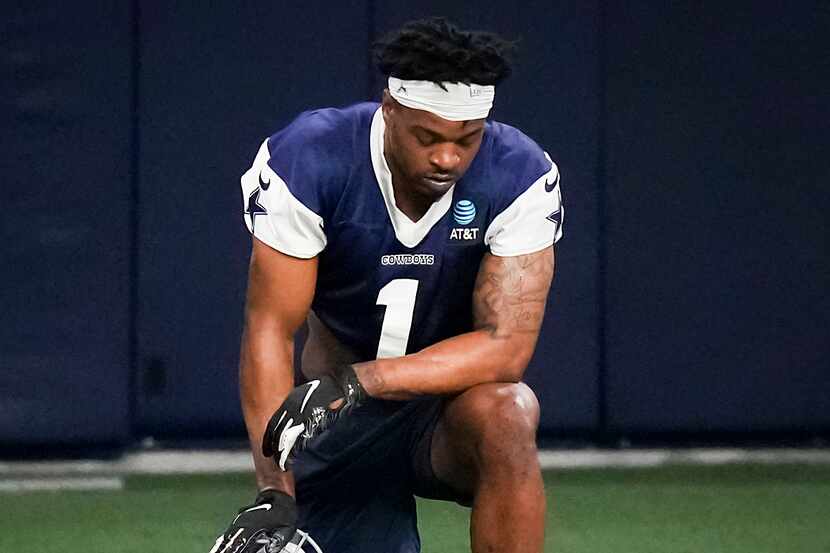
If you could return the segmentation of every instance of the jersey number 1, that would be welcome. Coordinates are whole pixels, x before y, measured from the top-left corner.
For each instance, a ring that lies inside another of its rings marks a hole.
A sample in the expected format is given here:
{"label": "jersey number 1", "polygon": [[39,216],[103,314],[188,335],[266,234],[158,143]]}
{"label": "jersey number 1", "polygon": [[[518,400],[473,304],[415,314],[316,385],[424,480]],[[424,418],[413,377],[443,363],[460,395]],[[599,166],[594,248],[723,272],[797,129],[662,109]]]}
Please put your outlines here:
{"label": "jersey number 1", "polygon": [[396,357],[405,355],[412,323],[415,303],[419,281],[412,279],[395,279],[386,284],[379,292],[376,304],[387,306],[383,320],[376,358],[383,358]]}

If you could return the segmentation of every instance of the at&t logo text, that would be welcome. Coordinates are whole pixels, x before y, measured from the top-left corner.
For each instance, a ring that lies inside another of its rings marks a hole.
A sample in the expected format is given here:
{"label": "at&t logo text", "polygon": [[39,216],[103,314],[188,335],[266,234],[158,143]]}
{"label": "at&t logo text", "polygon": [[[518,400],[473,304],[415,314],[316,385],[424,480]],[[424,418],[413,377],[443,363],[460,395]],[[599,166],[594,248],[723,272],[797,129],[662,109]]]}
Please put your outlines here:
{"label": "at&t logo text", "polygon": [[479,228],[451,228],[450,239],[459,240],[476,240],[478,237]]}

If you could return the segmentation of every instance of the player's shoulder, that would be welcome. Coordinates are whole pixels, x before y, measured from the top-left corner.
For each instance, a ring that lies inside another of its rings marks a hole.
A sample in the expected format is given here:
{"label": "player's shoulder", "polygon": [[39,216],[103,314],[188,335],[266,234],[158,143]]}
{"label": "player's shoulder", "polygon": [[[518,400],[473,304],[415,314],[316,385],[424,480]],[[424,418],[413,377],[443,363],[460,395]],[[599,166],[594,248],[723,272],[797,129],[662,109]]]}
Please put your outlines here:
{"label": "player's shoulder", "polygon": [[354,165],[362,159],[368,158],[369,136],[372,118],[379,105],[370,103],[362,103],[342,108],[324,108],[302,112],[289,124],[269,137],[262,146],[267,165],[297,200],[316,213],[324,213],[326,206],[336,205]]}
{"label": "player's shoulder", "polygon": [[549,246],[560,238],[563,214],[558,168],[545,151],[532,139],[514,127],[494,122],[488,125],[489,141],[481,147],[487,146],[487,172],[483,174],[482,182],[490,191],[491,219],[485,233],[485,242],[490,248],[491,253],[501,256],[511,256],[529,254]]}
{"label": "player's shoulder", "polygon": [[[368,143],[368,134],[373,116],[379,104],[367,102],[340,108],[322,108],[302,112],[288,125],[270,136],[266,141],[272,158],[278,156],[303,158],[307,161],[312,161],[315,156],[324,155],[327,161],[346,160],[354,154],[354,148]],[[367,140],[359,140],[364,135]]]}
{"label": "player's shoulder", "polygon": [[523,193],[542,177],[556,170],[556,166],[538,143],[516,127],[495,121],[488,121],[485,135],[486,139],[482,147],[486,147],[486,168],[491,180],[497,187],[502,196],[515,197]]}
{"label": "player's shoulder", "polygon": [[339,137],[344,133],[357,127],[370,125],[373,116],[378,107],[378,103],[368,102],[363,102],[343,107],[334,107],[320,108],[304,111],[299,114],[285,127],[273,135],[270,140],[278,140],[283,137],[291,137],[300,139],[309,138],[324,139],[330,137]]}
{"label": "player's shoulder", "polygon": [[245,222],[251,232],[262,241],[283,253],[303,258],[312,257],[322,251],[327,242],[324,229],[343,195],[349,177],[356,162],[361,159],[368,159],[369,130],[377,105],[359,104],[343,108],[325,108],[302,112],[285,127],[270,136],[262,142],[251,166],[241,177]]}

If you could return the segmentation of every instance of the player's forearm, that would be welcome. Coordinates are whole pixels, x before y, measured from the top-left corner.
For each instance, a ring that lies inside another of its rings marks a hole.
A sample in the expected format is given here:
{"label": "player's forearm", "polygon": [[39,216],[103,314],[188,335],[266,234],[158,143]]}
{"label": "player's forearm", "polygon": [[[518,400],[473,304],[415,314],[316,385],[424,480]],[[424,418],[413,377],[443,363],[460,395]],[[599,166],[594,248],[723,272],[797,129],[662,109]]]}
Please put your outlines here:
{"label": "player's forearm", "polygon": [[516,382],[520,380],[535,348],[544,315],[547,297],[554,271],[554,254],[552,246],[534,253],[511,257],[485,256],[478,273],[473,296],[473,313],[474,331],[444,340],[417,353],[402,357],[360,364],[354,369],[368,395],[389,399],[403,399],[426,394],[447,394],[461,392],[475,385],[491,382]]}
{"label": "player's forearm", "polygon": [[246,329],[242,342],[240,366],[240,392],[243,414],[249,437],[255,469],[258,489],[275,488],[294,495],[294,485],[291,473],[279,470],[273,460],[262,455],[262,439],[271,416],[293,388],[293,339],[275,340],[271,334],[261,331],[250,332]]}
{"label": "player's forearm", "polygon": [[481,329],[444,340],[419,352],[402,357],[375,360],[354,365],[356,373],[369,396],[385,399],[402,400],[421,396],[459,393],[475,385],[491,382],[519,382],[535,347],[537,334],[518,336],[508,339],[500,338],[489,331]]}

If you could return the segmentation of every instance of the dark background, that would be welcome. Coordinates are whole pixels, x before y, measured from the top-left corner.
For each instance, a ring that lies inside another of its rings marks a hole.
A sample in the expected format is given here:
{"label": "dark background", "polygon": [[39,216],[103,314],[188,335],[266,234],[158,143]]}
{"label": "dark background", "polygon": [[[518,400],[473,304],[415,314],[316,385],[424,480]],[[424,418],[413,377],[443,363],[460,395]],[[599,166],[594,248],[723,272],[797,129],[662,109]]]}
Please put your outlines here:
{"label": "dark background", "polygon": [[522,1],[500,4],[449,2],[310,2],[168,3],[136,2],[29,2],[3,9],[0,30],[0,168],[0,449],[17,453],[47,452],[57,447],[127,447],[148,436],[169,440],[239,439],[244,436],[235,383],[250,238],[242,223],[239,181],[263,139],[304,109],[378,99],[384,82],[371,65],[368,47],[378,36],[413,18],[443,13],[467,28],[486,28],[521,41],[515,74],[499,89],[493,117],[519,127],[540,143],[560,166],[568,215],[543,334],[526,378],[543,402],[542,439],[615,443],[623,441],[805,441],[830,436],[830,256],[826,213],[830,210],[829,3],[542,2]]}

